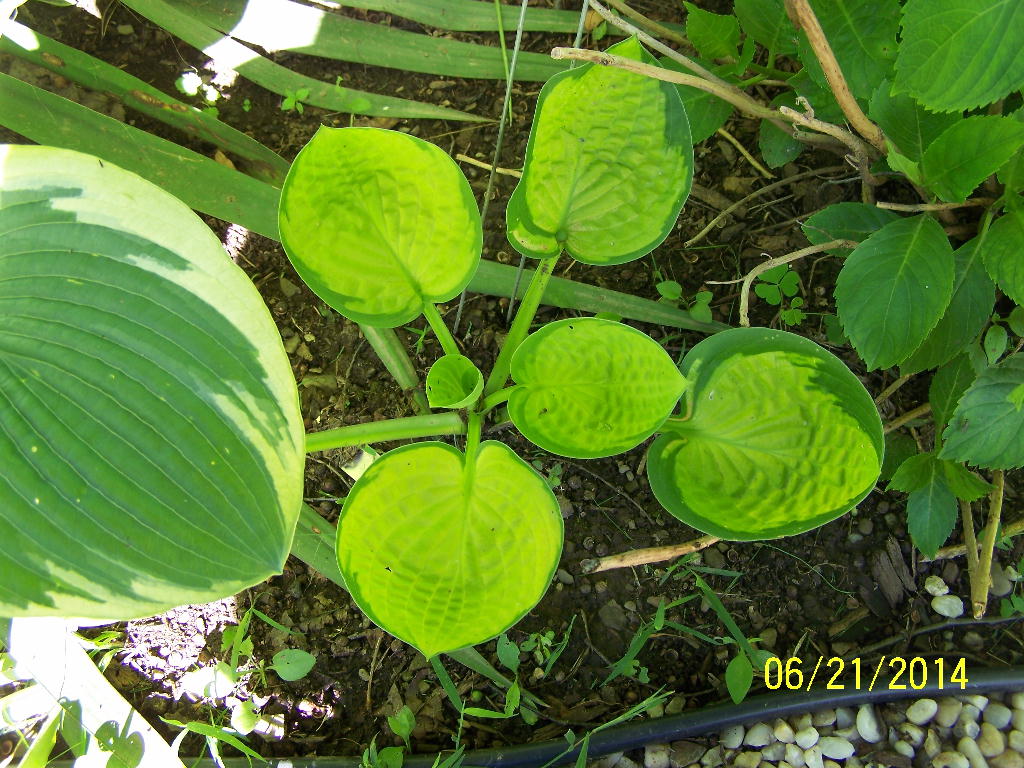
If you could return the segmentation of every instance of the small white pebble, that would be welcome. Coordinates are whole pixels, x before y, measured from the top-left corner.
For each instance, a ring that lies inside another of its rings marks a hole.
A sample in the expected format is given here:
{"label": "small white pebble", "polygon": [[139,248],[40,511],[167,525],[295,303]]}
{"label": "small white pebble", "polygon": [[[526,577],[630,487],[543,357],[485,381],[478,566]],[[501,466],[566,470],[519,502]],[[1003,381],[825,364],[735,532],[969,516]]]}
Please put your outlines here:
{"label": "small white pebble", "polygon": [[1016,710],[1024,710],[1024,692],[1016,692],[1011,695],[1009,705]]}
{"label": "small white pebble", "polygon": [[919,726],[911,722],[906,722],[897,727],[897,731],[899,739],[908,743],[917,748],[923,743],[925,736],[924,730]]}
{"label": "small white pebble", "polygon": [[858,739],[859,735],[856,726],[852,724],[852,726],[845,728],[834,730],[831,735],[838,736],[838,737],[853,741]]}
{"label": "small white pebble", "polygon": [[800,730],[795,733],[795,740],[798,745],[806,751],[818,743],[819,736],[818,731],[814,728],[809,726]]}
{"label": "small white pebble", "polygon": [[933,758],[942,751],[942,742],[938,735],[934,729],[929,729],[925,737],[923,744],[923,749],[928,758]]}
{"label": "small white pebble", "polygon": [[724,764],[725,760],[723,747],[719,744],[706,751],[703,757],[701,758],[700,763],[704,768],[718,768]]}
{"label": "small white pebble", "polygon": [[785,761],[795,768],[803,768],[806,762],[804,758],[803,750],[798,747],[795,743],[786,744]]}
{"label": "small white pebble", "polygon": [[1024,709],[1014,707],[1012,722],[1013,728],[1020,731],[1024,731]]}
{"label": "small white pebble", "polygon": [[669,768],[670,762],[670,746],[666,743],[650,743],[645,746],[644,755],[644,768]]}
{"label": "small white pebble", "polygon": [[957,743],[958,750],[966,757],[970,764],[970,768],[989,768],[986,760],[980,751],[976,742],[970,738],[961,738]]}
{"label": "small white pebble", "polygon": [[1007,737],[1008,746],[1009,748],[1019,752],[1024,753],[1024,732],[1015,729],[1010,731]]}
{"label": "small white pebble", "polygon": [[1000,755],[992,758],[988,761],[991,768],[1024,768],[1024,754],[1018,751],[1011,750],[1007,750]]}
{"label": "small white pebble", "polygon": [[856,721],[857,729],[860,736],[864,741],[875,744],[881,741],[884,734],[881,724],[873,707],[869,704],[864,704],[859,707]]}
{"label": "small white pebble", "polygon": [[836,713],[834,709],[827,709],[814,712],[812,715],[812,725],[815,727],[825,727],[833,725],[836,720]]}
{"label": "small white pebble", "polygon": [[841,768],[840,764],[832,760],[826,759],[823,763],[824,768]]}
{"label": "small white pebble", "polygon": [[856,714],[854,710],[848,707],[840,707],[836,709],[836,719],[835,726],[837,730],[845,729],[855,725]]}
{"label": "small white pebble", "polygon": [[993,757],[1000,754],[1006,750],[1006,739],[1003,733],[994,727],[991,723],[986,722],[981,725],[981,731],[976,740],[979,749],[984,756],[989,757]]}
{"label": "small white pebble", "polygon": [[945,751],[936,755],[932,760],[931,764],[932,768],[971,768],[970,762],[961,752]]}
{"label": "small white pebble", "polygon": [[953,735],[960,739],[968,738],[973,740],[979,736],[981,729],[979,724],[973,719],[963,717],[963,714],[953,728]]}
{"label": "small white pebble", "polygon": [[822,752],[818,746],[814,746],[804,750],[804,758],[807,768],[824,768]]}
{"label": "small white pebble", "polygon": [[736,749],[742,744],[745,733],[745,728],[741,725],[734,725],[726,728],[721,732],[720,739],[720,744],[727,749]]}
{"label": "small white pebble", "polygon": [[903,741],[896,741],[892,746],[893,751],[908,758],[912,759],[915,755],[915,750],[913,746],[907,742]]}
{"label": "small white pebble", "polygon": [[932,609],[939,615],[949,618],[957,618],[963,615],[964,611],[963,601],[958,597],[954,595],[942,595],[933,598],[931,602]]}
{"label": "small white pebble", "polygon": [[769,744],[773,740],[773,735],[768,725],[764,723],[757,723],[749,728],[746,733],[743,740],[744,745],[755,747],[763,747]]}
{"label": "small white pebble", "polygon": [[928,698],[924,698],[916,701],[907,709],[906,714],[908,720],[912,723],[918,725],[925,725],[933,719],[937,713],[938,709],[938,702],[933,699]]}
{"label": "small white pebble", "polygon": [[942,578],[936,575],[931,575],[926,578],[924,587],[927,592],[933,596],[941,596],[949,593],[949,588]]}
{"label": "small white pebble", "polygon": [[965,704],[969,704],[975,706],[979,712],[984,711],[989,702],[989,699],[982,695],[976,694],[974,695],[969,695],[964,697]]}
{"label": "small white pebble", "polygon": [[793,729],[785,720],[780,719],[776,719],[773,724],[773,734],[779,742],[787,743],[793,743],[795,736]]}
{"label": "small white pebble", "polygon": [[794,718],[791,723],[795,732],[811,726],[813,725],[811,713],[804,713]]}
{"label": "small white pebble", "polygon": [[733,759],[732,765],[736,768],[758,768],[762,760],[761,752],[749,751],[738,753]]}
{"label": "small white pebble", "polygon": [[786,744],[776,741],[762,748],[761,753],[763,759],[770,762],[778,762],[784,759],[786,752]]}
{"label": "small white pebble", "polygon": [[945,697],[939,701],[939,706],[935,721],[938,725],[949,728],[957,722],[964,704],[957,699],[950,697]]}
{"label": "small white pebble", "polygon": [[984,713],[983,720],[988,723],[992,724],[995,728],[1002,730],[1008,727],[1012,718],[1012,711],[1002,703],[995,702],[986,707]]}
{"label": "small white pebble", "polygon": [[818,743],[822,753],[826,757],[838,760],[844,760],[850,757],[855,751],[854,745],[849,741],[845,739],[833,736],[825,736],[820,739]]}

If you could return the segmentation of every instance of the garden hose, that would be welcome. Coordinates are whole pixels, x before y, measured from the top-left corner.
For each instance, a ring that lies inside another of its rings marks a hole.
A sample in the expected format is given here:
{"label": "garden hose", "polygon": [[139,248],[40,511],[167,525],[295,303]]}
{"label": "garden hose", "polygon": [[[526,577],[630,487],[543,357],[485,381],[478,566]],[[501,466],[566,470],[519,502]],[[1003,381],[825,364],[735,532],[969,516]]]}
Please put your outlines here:
{"label": "garden hose", "polygon": [[[945,695],[986,694],[1024,690],[1024,666],[975,670],[961,690],[960,684],[943,688],[933,681],[918,689],[888,690],[888,681],[881,682],[872,690],[821,690],[797,693],[770,693],[751,697],[739,704],[721,704],[654,719],[635,720],[593,734],[589,739],[588,758],[594,758],[613,753],[632,750],[654,742],[667,742],[717,733],[731,725],[757,721],[768,721],[823,708],[854,707],[867,703],[884,703],[901,699]],[[565,739],[554,739],[541,742],[465,752],[462,766],[484,766],[496,768],[539,768],[558,757],[558,764],[575,762],[577,750],[568,751]],[[272,768],[360,768],[362,762],[359,757],[325,757],[271,758],[267,761]],[[413,755],[405,758],[402,768],[431,768],[435,763],[436,755]],[[222,764],[228,768],[250,768],[248,758],[224,758]],[[214,768],[215,763],[209,759],[188,762],[195,768]],[[67,760],[52,765],[71,765]]]}

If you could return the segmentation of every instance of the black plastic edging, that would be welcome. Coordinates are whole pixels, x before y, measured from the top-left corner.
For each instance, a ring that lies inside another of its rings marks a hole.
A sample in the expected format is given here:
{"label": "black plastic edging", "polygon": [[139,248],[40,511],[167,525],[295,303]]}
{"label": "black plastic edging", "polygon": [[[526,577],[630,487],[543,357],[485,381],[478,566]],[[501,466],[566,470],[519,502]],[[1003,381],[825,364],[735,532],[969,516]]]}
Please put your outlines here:
{"label": "black plastic edging", "polygon": [[[652,742],[669,742],[685,738],[711,735],[731,725],[770,720],[824,708],[853,707],[866,703],[879,703],[937,695],[948,696],[1016,691],[1024,691],[1024,667],[997,668],[968,671],[969,682],[961,689],[959,683],[940,688],[936,682],[930,682],[920,689],[888,690],[889,680],[879,681],[873,690],[818,690],[809,692],[766,694],[752,697],[737,705],[729,704],[716,705],[661,718],[637,720],[613,727],[590,736],[588,756],[594,758],[611,753],[635,749]],[[564,738],[547,741],[464,753],[463,765],[493,768],[538,768],[561,754],[568,747]],[[268,763],[272,768],[359,768],[362,764],[359,757],[270,758]],[[404,759],[403,768],[432,768],[437,755],[413,755]],[[224,768],[249,768],[250,762],[245,758],[224,758]],[[194,768],[215,768],[215,763],[209,759],[185,761]],[[574,762],[578,753],[575,749],[559,759],[559,764]],[[53,765],[70,765],[70,761]]]}

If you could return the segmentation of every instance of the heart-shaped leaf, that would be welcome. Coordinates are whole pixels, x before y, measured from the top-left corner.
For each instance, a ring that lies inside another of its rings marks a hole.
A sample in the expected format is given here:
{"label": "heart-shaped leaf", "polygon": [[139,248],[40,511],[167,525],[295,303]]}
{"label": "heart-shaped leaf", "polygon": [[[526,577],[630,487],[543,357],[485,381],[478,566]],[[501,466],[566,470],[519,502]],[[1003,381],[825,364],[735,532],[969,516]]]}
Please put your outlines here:
{"label": "heart-shaped leaf", "polygon": [[469,358],[461,355],[445,355],[436,361],[431,367],[426,378],[425,386],[429,404],[433,408],[444,408],[455,409],[467,407],[477,399],[482,392],[484,384],[481,372]]}
{"label": "heart-shaped leaf", "polygon": [[[537,258],[553,256],[564,250],[581,262],[600,265],[621,264],[649,253],[667,237],[690,190],[693,172],[693,151],[686,114],[674,85],[613,67],[588,64],[553,76],[542,88],[527,148],[524,173],[507,206],[508,239],[523,254]],[[654,65],[658,64],[633,37],[608,48],[608,53]]]}
{"label": "heart-shaped leaf", "polygon": [[670,420],[648,454],[648,473],[655,496],[670,513],[699,530],[732,540],[756,540],[800,533],[832,520],[854,506],[870,492],[880,472],[883,448],[881,423],[871,398],[859,381],[837,358],[807,339],[789,333],[756,328],[741,328],[722,332],[697,344],[683,360],[683,372],[691,377],[693,408],[690,420]]}
{"label": "heart-shaped leaf", "polygon": [[227,597],[280,571],[288,552],[301,502],[304,436],[293,375],[276,328],[253,283],[226,257],[220,242],[188,207],[147,181],[93,156],[47,147],[0,147],[0,512],[4,541],[0,554],[0,616],[48,615],[119,619],[151,615],[188,602],[203,602]]}
{"label": "heart-shaped leaf", "polygon": [[561,552],[563,528],[559,506],[545,480],[502,443],[482,442],[471,465],[459,450],[440,442],[424,442],[395,449],[373,463],[349,493],[340,516],[337,547],[340,569],[355,602],[376,624],[429,656],[484,642],[512,626],[541,599],[551,580]]}
{"label": "heart-shaped leaf", "polygon": [[282,190],[278,219],[282,243],[298,274],[320,298],[349,319],[377,327],[396,327],[417,318],[425,302],[444,302],[459,294],[471,280],[479,262],[482,239],[480,219],[470,185],[454,162],[439,147],[406,134],[374,128],[320,128],[295,159]]}
{"label": "heart-shaped leaf", "polygon": [[512,360],[511,375],[518,385],[512,392],[508,403],[509,417],[526,438],[550,452],[574,458],[597,458],[627,451],[651,436],[669,415],[687,385],[669,355],[650,336],[628,326],[595,318],[578,318],[552,322],[527,338],[518,348]]}

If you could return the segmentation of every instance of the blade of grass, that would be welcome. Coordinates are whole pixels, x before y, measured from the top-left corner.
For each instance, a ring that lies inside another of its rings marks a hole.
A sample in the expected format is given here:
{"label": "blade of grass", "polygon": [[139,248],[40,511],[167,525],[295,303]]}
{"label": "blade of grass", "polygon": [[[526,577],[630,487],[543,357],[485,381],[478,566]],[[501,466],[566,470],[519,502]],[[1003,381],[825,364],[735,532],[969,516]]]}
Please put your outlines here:
{"label": "blade of grass", "polygon": [[[349,7],[386,12],[436,28],[454,31],[497,31],[495,15],[476,0],[341,0],[338,5]],[[573,32],[576,26],[576,12],[542,8],[529,8],[523,30],[560,33]],[[501,16],[497,23],[510,26],[515,24],[518,11],[514,6],[500,5]]]}

